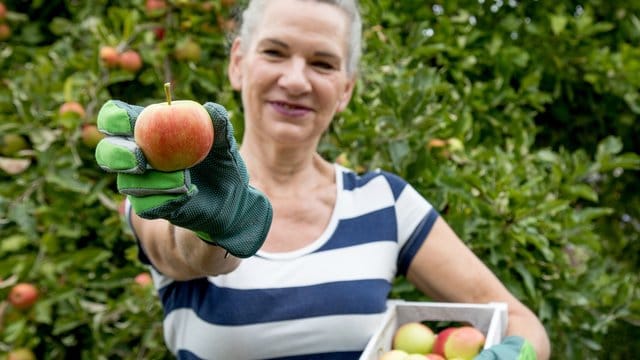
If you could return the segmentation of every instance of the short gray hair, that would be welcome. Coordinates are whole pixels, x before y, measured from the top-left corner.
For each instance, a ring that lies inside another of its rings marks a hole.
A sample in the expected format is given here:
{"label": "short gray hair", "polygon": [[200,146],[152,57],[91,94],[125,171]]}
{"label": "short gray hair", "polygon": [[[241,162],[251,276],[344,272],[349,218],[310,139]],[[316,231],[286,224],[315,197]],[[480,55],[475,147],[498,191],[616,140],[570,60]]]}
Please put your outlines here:
{"label": "short gray hair", "polygon": [[[349,75],[354,75],[358,67],[362,51],[362,21],[358,5],[357,0],[310,0],[330,4],[336,6],[344,11],[348,16],[350,28],[349,34],[347,66],[346,70]],[[254,31],[262,16],[264,8],[269,0],[249,0],[248,5],[241,15],[240,26],[237,36],[242,40],[243,47],[250,43]]]}

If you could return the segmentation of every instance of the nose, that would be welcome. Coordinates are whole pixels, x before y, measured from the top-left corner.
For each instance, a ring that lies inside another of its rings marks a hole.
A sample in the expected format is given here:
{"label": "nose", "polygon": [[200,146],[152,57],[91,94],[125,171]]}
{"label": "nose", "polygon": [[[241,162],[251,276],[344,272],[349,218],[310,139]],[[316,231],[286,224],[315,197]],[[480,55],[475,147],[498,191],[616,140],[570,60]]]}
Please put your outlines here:
{"label": "nose", "polygon": [[278,85],[285,89],[290,94],[294,96],[305,94],[311,90],[311,84],[308,77],[306,62],[303,58],[292,57],[288,63],[278,81]]}

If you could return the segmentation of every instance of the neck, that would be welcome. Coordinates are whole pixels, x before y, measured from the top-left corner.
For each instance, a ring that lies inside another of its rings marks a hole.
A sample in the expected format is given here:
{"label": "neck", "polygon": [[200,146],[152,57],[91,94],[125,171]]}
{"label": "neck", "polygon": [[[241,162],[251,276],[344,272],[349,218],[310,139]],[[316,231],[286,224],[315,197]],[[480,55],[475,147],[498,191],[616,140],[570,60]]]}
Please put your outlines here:
{"label": "neck", "polygon": [[313,147],[295,146],[297,147],[270,144],[253,141],[243,142],[240,152],[246,164],[250,177],[251,184],[271,196],[293,196],[303,194],[314,189],[334,182],[334,170],[332,164],[322,158]]}

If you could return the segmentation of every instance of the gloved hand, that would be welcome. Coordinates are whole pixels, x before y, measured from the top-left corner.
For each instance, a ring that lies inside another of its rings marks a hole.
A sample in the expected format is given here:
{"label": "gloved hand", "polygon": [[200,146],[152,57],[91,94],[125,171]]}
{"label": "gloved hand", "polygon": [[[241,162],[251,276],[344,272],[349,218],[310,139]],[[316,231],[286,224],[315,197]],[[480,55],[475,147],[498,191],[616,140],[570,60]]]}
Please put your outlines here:
{"label": "gloved hand", "polygon": [[135,212],[141,217],[149,219],[163,218],[175,225],[194,231],[204,241],[222,247],[235,256],[244,258],[255,254],[264,242],[272,220],[272,208],[270,202],[261,192],[249,185],[246,167],[238,151],[226,110],[220,105],[210,102],[203,104],[212,119],[214,130],[214,142],[211,150],[204,160],[191,168],[172,172],[155,171],[148,165],[144,155],[133,139],[135,122],[143,107],[131,105],[117,100],[110,100],[104,104],[99,113],[97,122],[99,130],[109,136],[101,140],[96,149],[95,156],[98,165],[107,172],[117,172],[117,187],[120,192],[127,195]]}
{"label": "gloved hand", "polygon": [[504,338],[502,342],[480,352],[473,360],[536,360],[536,354],[531,344],[525,339],[519,336],[509,336]]}

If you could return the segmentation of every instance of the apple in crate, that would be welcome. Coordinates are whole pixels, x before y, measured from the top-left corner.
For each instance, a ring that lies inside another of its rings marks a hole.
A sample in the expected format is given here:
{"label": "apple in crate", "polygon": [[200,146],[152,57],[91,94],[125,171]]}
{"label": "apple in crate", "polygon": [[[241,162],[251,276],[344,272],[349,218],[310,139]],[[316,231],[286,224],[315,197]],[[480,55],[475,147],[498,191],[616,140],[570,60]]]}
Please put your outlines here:
{"label": "apple in crate", "polygon": [[463,326],[459,327],[449,327],[439,332],[436,338],[433,348],[433,353],[440,355],[448,359],[471,360],[482,350],[485,342],[485,336],[481,331],[472,326]]}
{"label": "apple in crate", "polygon": [[378,359],[379,360],[406,360],[409,355],[408,353],[402,350],[395,349],[384,352]]}
{"label": "apple in crate", "polygon": [[402,325],[396,330],[393,338],[392,347],[394,349],[402,350],[410,354],[426,354],[431,352],[436,338],[435,333],[425,324],[418,322],[410,322]]}

